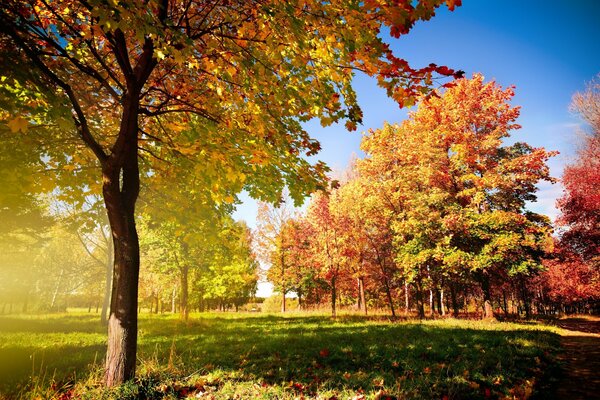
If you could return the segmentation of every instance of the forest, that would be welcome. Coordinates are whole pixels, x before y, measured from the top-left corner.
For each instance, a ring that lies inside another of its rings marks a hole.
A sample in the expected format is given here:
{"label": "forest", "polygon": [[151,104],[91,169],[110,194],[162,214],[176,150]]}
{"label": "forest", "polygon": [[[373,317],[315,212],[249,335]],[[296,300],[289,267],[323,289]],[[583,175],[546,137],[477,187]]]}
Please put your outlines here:
{"label": "forest", "polygon": [[[600,343],[600,74],[573,90],[567,106],[579,122],[574,153],[554,176],[559,151],[529,142],[519,88],[481,73],[433,63],[417,67],[391,44],[433,24],[439,14],[452,18],[463,6],[460,0],[405,1],[67,0],[6,0],[0,9],[0,399],[178,399],[182,398],[457,399],[587,398],[600,388],[600,376],[583,372],[598,364]],[[325,149],[312,128],[316,126],[361,130],[359,148],[343,168],[332,168],[318,157]],[[369,117],[358,79],[371,79],[406,116],[365,126]],[[543,186],[562,188],[552,217],[534,205]],[[256,220],[239,219],[239,210],[248,207],[247,197],[257,204]],[[273,291],[258,290],[268,281]]]}

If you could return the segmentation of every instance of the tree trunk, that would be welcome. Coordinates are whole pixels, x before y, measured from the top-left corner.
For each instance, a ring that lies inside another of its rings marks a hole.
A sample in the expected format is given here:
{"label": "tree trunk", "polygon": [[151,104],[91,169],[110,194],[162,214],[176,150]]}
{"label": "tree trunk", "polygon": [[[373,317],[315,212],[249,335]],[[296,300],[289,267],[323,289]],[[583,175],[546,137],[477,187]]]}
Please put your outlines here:
{"label": "tree trunk", "polygon": [[286,312],[286,292],[283,288],[282,290],[282,295],[281,308],[281,312],[284,313]]}
{"label": "tree trunk", "polygon": [[[135,374],[137,331],[138,282],[139,276],[139,246],[133,211],[129,212],[122,212],[122,223],[126,229],[120,231],[113,228],[114,248],[114,264],[110,313],[108,321],[108,343],[105,380],[107,386],[115,386],[133,378]],[[115,210],[110,210],[109,218],[114,219],[119,217],[112,214]],[[105,198],[108,209],[110,200]],[[116,206],[117,211],[121,207]]]}
{"label": "tree trunk", "polygon": [[409,305],[410,307],[409,300],[409,288],[408,284],[405,279],[404,286],[404,301],[405,315],[408,315],[410,310]]}
{"label": "tree trunk", "polygon": [[360,278],[357,278],[357,296],[356,309],[360,311],[361,310],[362,310],[361,298],[360,291]]}
{"label": "tree trunk", "polygon": [[[56,303],[56,301],[60,287],[61,282],[64,274],[64,269],[61,269],[61,270],[58,281],[55,288],[51,302],[50,308],[51,312],[54,308]],[[11,304],[11,313],[12,311],[12,302]]]}
{"label": "tree trunk", "polygon": [[[522,299],[524,307],[525,315],[526,319],[529,319],[531,315],[531,305],[529,296],[524,280],[521,280],[520,284],[521,288]],[[577,311],[579,312],[579,304],[577,307]]]}
{"label": "tree trunk", "polygon": [[456,286],[455,284],[451,282],[450,285],[450,292],[452,305],[453,311],[453,317],[458,318],[459,314],[459,309],[457,295],[456,290]]}
{"label": "tree trunk", "polygon": [[424,319],[425,317],[424,305],[422,288],[421,284],[421,280],[419,277],[416,282],[416,296],[417,308],[419,319]]}
{"label": "tree trunk", "polygon": [[138,288],[140,262],[138,237],[135,221],[135,205],[139,192],[139,169],[137,152],[138,136],[137,111],[139,107],[138,92],[134,91],[124,97],[124,107],[119,135],[112,154],[102,165],[103,179],[103,194],[112,233],[114,257],[110,312],[108,323],[108,344],[106,361],[105,384],[110,387],[120,384],[134,377],[136,364]]}
{"label": "tree trunk", "polygon": [[364,277],[360,277],[359,280],[359,309],[364,312],[365,316],[369,312],[367,311],[367,307],[365,295],[364,282]]}
{"label": "tree trunk", "polygon": [[176,302],[177,288],[178,287],[174,286],[172,291],[171,302],[171,313],[173,313],[173,315],[176,311]]}
{"label": "tree trunk", "polygon": [[483,319],[492,319],[494,318],[492,305],[491,300],[490,284],[488,275],[483,272],[481,280],[481,286],[483,294]]}
{"label": "tree trunk", "polygon": [[102,169],[103,195],[112,235],[114,257],[110,309],[108,324],[108,340],[105,377],[105,384],[110,387],[121,384],[135,376],[138,318],[137,311],[140,262],[139,243],[135,220],[135,206],[140,190],[140,178],[138,152],[138,139],[139,129],[138,122],[140,95],[142,87],[156,64],[156,60],[152,58],[153,50],[151,46],[145,47],[134,74],[126,76],[127,89],[122,98],[123,110],[118,135],[108,155],[100,156]]}
{"label": "tree trunk", "polygon": [[389,305],[392,317],[396,317],[391,291],[388,278],[384,276],[384,286],[386,294],[386,297],[388,301],[388,305]]}
{"label": "tree trunk", "polygon": [[189,317],[188,301],[189,287],[188,281],[189,267],[188,265],[184,265],[181,269],[181,288],[180,309],[180,313],[183,320],[187,322]]}
{"label": "tree trunk", "polygon": [[434,315],[434,300],[433,291],[431,288],[429,291],[429,300],[430,314],[432,318]]}
{"label": "tree trunk", "polygon": [[439,306],[438,304],[440,314],[443,316],[445,316],[446,312],[444,301],[444,290],[443,288],[439,290]]}
{"label": "tree trunk", "polygon": [[336,318],[336,295],[337,297],[336,288],[336,281],[335,277],[332,277],[331,282],[331,299],[332,313],[332,317]]}

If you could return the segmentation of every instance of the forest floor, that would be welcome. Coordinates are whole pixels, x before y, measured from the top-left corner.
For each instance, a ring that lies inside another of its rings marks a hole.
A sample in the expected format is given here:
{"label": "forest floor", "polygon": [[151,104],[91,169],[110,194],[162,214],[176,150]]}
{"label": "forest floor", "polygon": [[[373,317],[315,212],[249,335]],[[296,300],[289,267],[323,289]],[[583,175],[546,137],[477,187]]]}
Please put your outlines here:
{"label": "forest floor", "polygon": [[181,322],[174,315],[140,315],[137,381],[110,391],[102,389],[102,361],[106,338],[105,329],[94,314],[70,313],[49,315],[0,316],[0,398],[39,399],[211,399],[296,399],[301,398],[340,399],[471,399],[520,398],[557,399],[597,398],[599,349],[598,319],[559,319],[555,325],[533,321],[517,323],[449,319],[421,321],[391,321],[382,316],[343,315],[334,320],[324,314],[306,313],[290,313],[284,316],[255,313],[229,313],[193,314],[188,323]]}

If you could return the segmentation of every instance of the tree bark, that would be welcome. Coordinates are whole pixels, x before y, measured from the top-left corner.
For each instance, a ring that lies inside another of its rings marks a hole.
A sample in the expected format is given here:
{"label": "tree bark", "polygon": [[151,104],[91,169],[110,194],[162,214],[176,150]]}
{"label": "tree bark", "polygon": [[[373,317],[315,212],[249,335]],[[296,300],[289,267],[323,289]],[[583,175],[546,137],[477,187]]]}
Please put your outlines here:
{"label": "tree bark", "polygon": [[405,315],[408,315],[410,310],[409,307],[409,288],[408,284],[405,279],[404,284],[404,301]]}
{"label": "tree bark", "polygon": [[492,305],[491,300],[490,284],[488,275],[483,272],[481,279],[481,286],[483,294],[483,319],[492,319],[494,318]]}
{"label": "tree bark", "polygon": [[173,313],[173,315],[176,311],[176,303],[177,287],[175,286],[172,291],[171,295],[171,313]]}
{"label": "tree bark", "polygon": [[435,312],[434,305],[434,300],[433,291],[431,288],[429,291],[429,303],[430,313],[431,317],[433,317]]}
{"label": "tree bark", "polygon": [[336,318],[336,298],[337,294],[336,289],[336,281],[335,277],[332,277],[331,282],[331,299],[332,313],[332,317]]}
{"label": "tree bark", "polygon": [[425,317],[423,294],[420,276],[416,281],[416,298],[417,308],[419,319],[424,319]]}
{"label": "tree bark", "polygon": [[181,318],[187,322],[189,317],[188,299],[189,293],[189,286],[188,282],[189,266],[185,264],[181,269],[181,291],[180,308]]}
{"label": "tree bark", "polygon": [[282,289],[282,295],[281,308],[281,312],[284,313],[286,312],[286,293],[285,289]]}
{"label": "tree bark", "polygon": [[135,204],[139,194],[140,183],[138,157],[138,129],[139,89],[134,84],[130,84],[123,101],[123,111],[119,135],[113,148],[113,152],[107,160],[102,163],[103,183],[103,195],[112,234],[114,257],[110,313],[108,323],[108,342],[105,377],[105,384],[110,387],[120,384],[134,377],[136,364],[138,289],[140,261],[138,236],[135,221]]}
{"label": "tree bark", "polygon": [[[51,312],[54,308],[56,303],[56,301],[60,287],[61,282],[64,274],[64,269],[61,269],[60,275],[54,291],[50,307]],[[12,311],[12,302],[11,304],[11,313]]]}
{"label": "tree bark", "polygon": [[452,305],[453,313],[453,317],[458,318],[459,314],[459,308],[456,290],[456,284],[452,282],[450,284],[450,292]]}
{"label": "tree bark", "polygon": [[133,211],[128,212],[118,205],[113,204],[110,197],[105,196],[111,222],[118,217],[121,221],[115,225],[122,225],[122,230],[113,228],[114,248],[114,264],[111,299],[110,313],[108,321],[108,343],[105,380],[107,386],[115,386],[133,378],[135,374],[137,331],[138,282],[139,274],[139,247]]}
{"label": "tree bark", "polygon": [[384,276],[384,286],[386,294],[386,297],[388,301],[388,305],[389,305],[392,317],[396,317],[395,309],[394,308],[392,296],[388,278]]}
{"label": "tree bark", "polygon": [[364,277],[360,277],[359,280],[359,301],[361,312],[362,310],[366,316],[368,312],[367,307],[365,295],[364,282]]}

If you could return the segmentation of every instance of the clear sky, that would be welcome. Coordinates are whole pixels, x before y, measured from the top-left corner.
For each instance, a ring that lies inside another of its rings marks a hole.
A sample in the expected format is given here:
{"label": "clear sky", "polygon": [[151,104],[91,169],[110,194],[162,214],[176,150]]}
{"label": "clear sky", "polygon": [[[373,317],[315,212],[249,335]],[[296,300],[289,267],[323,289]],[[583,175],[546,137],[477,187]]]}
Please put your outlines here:
{"label": "clear sky", "polygon": [[[512,104],[522,106],[519,122],[523,129],[512,132],[512,139],[561,153],[550,162],[552,176],[561,177],[563,166],[573,158],[578,132],[583,128],[579,119],[568,110],[573,93],[584,89],[587,82],[600,73],[600,0],[463,0],[463,5],[451,13],[443,7],[432,20],[417,24],[408,35],[389,41],[397,55],[406,59],[414,67],[427,66],[430,62],[465,71],[467,78],[480,71],[488,80],[494,80],[502,86],[516,85],[516,95]],[[358,98],[364,113],[363,124],[356,132],[348,133],[341,124],[323,128],[317,123],[306,124],[308,131],[322,143],[322,150],[318,159],[323,160],[334,170],[343,170],[354,153],[362,157],[359,147],[361,133],[371,128],[381,128],[385,120],[394,124],[406,118],[406,110],[400,110],[370,78],[357,75],[355,82]],[[531,210],[556,217],[555,201],[562,191],[560,185],[541,184],[537,203],[530,205]],[[243,195],[244,202],[233,216],[237,219],[244,219],[250,227],[255,227],[256,203]],[[259,295],[269,295],[269,284],[260,284]]]}

